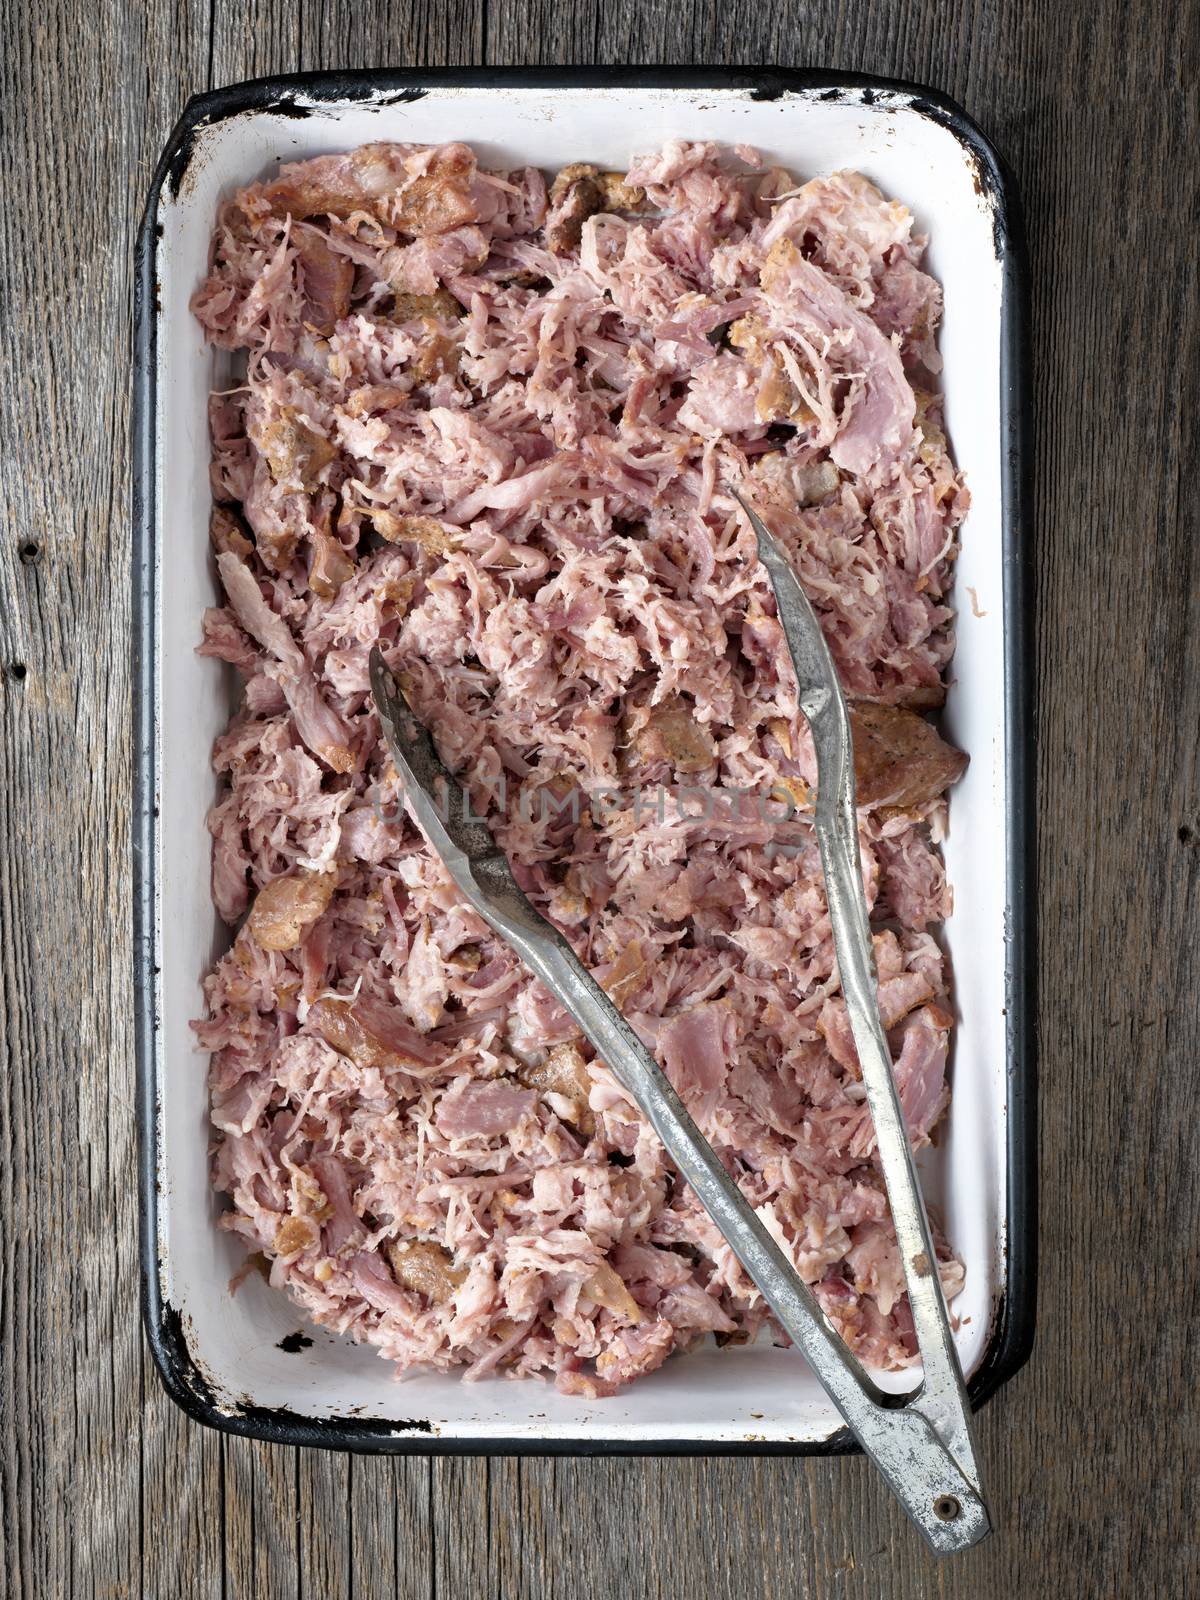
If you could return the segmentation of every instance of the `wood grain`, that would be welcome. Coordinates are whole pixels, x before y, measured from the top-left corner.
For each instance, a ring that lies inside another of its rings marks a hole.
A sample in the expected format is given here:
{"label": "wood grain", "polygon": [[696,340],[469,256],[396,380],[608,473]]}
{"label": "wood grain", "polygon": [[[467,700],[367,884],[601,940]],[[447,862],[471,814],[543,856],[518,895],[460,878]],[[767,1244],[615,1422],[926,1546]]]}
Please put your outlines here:
{"label": "wood grain", "polygon": [[[1196,1039],[1200,1030],[1200,564],[1196,552],[1198,415],[1196,8],[1103,0],[1087,9],[1003,0],[775,3],[504,0],[302,0],[0,0],[5,160],[0,165],[0,501],[0,978],[0,1211],[0,1552],[8,1594],[25,1597],[500,1597],[839,1597],[1184,1595],[1200,1574],[1193,1346],[1200,1298]],[[980,1417],[981,1446],[1002,1528],[984,1548],[947,1566],[930,1561],[862,1461],[481,1461],[353,1459],[219,1438],[187,1423],[164,1397],[143,1351],[137,1320],[128,835],[130,795],[128,358],[132,232],[154,159],[188,93],[251,75],[323,66],[654,61],[828,65],[930,81],[964,102],[1008,156],[1025,198],[1034,271],[1041,943],[1042,1292],[1035,1359]]]}

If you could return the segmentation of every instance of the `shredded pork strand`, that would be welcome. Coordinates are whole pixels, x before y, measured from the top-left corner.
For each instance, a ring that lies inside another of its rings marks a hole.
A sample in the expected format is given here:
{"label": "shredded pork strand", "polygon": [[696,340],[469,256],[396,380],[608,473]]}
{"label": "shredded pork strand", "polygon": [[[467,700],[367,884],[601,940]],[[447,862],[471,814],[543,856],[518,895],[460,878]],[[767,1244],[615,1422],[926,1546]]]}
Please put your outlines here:
{"label": "shredded pork strand", "polygon": [[[773,1325],[760,1297],[626,1095],[552,999],[466,907],[405,814],[369,697],[367,659],[376,642],[507,852],[521,884],[624,1009],[760,1216],[857,1354],[880,1368],[913,1360],[911,1321],[858,1065],[841,998],[810,813],[815,766],[771,592],[726,484],[750,495],[789,552],[820,616],[856,713],[862,855],[884,1014],[913,1143],[924,1144],[944,1111],[951,1020],[943,955],[931,932],[951,908],[939,852],[947,789],[966,763],[920,714],[940,704],[953,638],[949,589],[967,493],[948,456],[936,388],[939,293],[909,212],[850,171],[800,183],[747,150],[673,141],[619,175],[576,164],[550,189],[536,169],[486,172],[468,147],[378,144],[285,167],[224,205],[194,315],[239,374],[211,399],[213,542],[225,603],[206,612],[201,649],[241,674],[243,699],[213,754],[222,789],[211,814],[214,904],[237,934],[205,980],[215,1186],[230,1199],[223,1219],[314,1321],[375,1345],[396,1366],[544,1376],[585,1400],[609,1394],[709,1333],[736,1344]],[[942,1281],[956,1294],[963,1268],[941,1242]]]}

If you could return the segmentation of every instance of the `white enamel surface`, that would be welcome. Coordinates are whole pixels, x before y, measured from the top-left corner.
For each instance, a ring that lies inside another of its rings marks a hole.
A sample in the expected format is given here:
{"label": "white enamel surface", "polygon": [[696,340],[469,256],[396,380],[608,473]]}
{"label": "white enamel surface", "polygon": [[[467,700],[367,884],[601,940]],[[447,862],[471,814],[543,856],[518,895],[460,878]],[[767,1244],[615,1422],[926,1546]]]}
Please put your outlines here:
{"label": "white enamel surface", "polygon": [[[804,178],[842,167],[856,168],[914,210],[919,228],[931,235],[929,266],[945,287],[944,378],[948,434],[973,496],[958,565],[959,641],[946,713],[947,734],[971,754],[970,772],[954,792],[946,857],[958,907],[946,931],[960,1016],[953,1058],[953,1108],[936,1150],[926,1154],[927,1189],[967,1267],[966,1289],[957,1302],[960,1356],[969,1374],[982,1360],[1004,1271],[1005,1067],[1004,966],[1006,783],[1003,742],[1000,393],[1001,279],[989,202],[977,192],[974,162],[952,133],[910,108],[905,96],[821,100],[816,90],[759,103],[743,90],[435,89],[411,105],[316,105],[306,119],[249,112],[200,131],[177,199],[165,185],[160,203],[157,444],[158,744],[157,929],[161,1291],[181,1311],[191,1353],[226,1407],[252,1403],[318,1418],[428,1419],[442,1437],[643,1442],[814,1441],[837,1431],[839,1418],[798,1355],[768,1346],[695,1352],[602,1404],[565,1399],[545,1384],[419,1376],[399,1382],[375,1352],[306,1328],[315,1342],[301,1353],[283,1353],[277,1341],[303,1325],[300,1312],[253,1273],[235,1296],[227,1290],[243,1249],[216,1226],[219,1204],[207,1181],[206,1058],[194,1049],[187,1021],[204,1010],[199,980],[225,939],[210,904],[206,814],[216,790],[207,757],[232,707],[233,670],[194,655],[202,611],[215,594],[206,534],[209,503],[206,395],[221,374],[187,309],[206,266],[209,234],[219,200],[284,159],[296,159],[383,138],[412,141],[467,140],[486,164],[556,166],[581,158],[616,168],[672,136],[752,143]],[[913,1374],[901,1374],[889,1387],[908,1388]]]}

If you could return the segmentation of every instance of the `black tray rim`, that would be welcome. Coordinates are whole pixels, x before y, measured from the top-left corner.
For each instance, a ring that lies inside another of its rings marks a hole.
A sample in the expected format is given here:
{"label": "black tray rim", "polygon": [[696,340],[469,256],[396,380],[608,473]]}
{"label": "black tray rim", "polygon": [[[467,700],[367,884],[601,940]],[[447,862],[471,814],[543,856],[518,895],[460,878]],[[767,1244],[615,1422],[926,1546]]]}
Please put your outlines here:
{"label": "black tray rim", "polygon": [[157,302],[155,218],[164,185],[177,194],[200,130],[246,112],[307,116],[304,102],[397,104],[417,99],[430,89],[641,88],[740,90],[766,101],[800,93],[872,104],[875,97],[911,97],[911,109],[944,127],[971,153],[994,208],[996,250],[1002,269],[1001,388],[1005,747],[1009,804],[1006,844],[1006,1275],[987,1350],[967,1389],[977,1410],[1023,1367],[1032,1351],[1036,1318],[1037,1245],[1037,970],[1033,572],[1031,535],[1033,420],[1030,375],[1028,255],[1018,187],[1000,153],[958,103],[937,89],[903,80],[819,69],[635,66],[618,68],[404,68],[300,73],[247,80],[191,97],[165,144],[152,178],[135,246],[132,438],[132,686],[135,765],[132,826],[135,1037],[139,1147],[140,1300],[143,1324],[156,1369],[169,1396],[191,1419],[219,1431],[274,1443],[380,1454],[564,1456],[824,1456],[862,1453],[847,1428],[813,1441],[610,1440],[582,1435],[551,1440],[442,1438],[427,1419],[317,1418],[284,1409],[222,1405],[190,1348],[183,1317],[161,1292],[158,1215],[157,1027],[154,904],[157,819],[155,697],[157,649],[154,571]]}

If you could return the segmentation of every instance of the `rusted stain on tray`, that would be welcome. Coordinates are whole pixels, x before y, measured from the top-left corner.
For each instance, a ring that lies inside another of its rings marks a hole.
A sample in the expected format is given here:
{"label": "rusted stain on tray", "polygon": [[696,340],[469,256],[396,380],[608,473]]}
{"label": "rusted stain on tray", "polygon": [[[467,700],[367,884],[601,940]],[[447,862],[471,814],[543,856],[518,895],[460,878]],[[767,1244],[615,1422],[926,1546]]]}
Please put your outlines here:
{"label": "rusted stain on tray", "polygon": [[167,172],[167,183],[173,198],[179,199],[187,178],[189,185],[194,177],[193,164],[201,134],[227,121],[267,114],[302,120],[313,114],[314,106],[302,103],[292,95],[283,94],[256,110],[233,113],[214,113],[200,119],[184,133]]}
{"label": "rusted stain on tray", "polygon": [[1007,230],[998,175],[980,161],[978,152],[968,141],[953,116],[941,106],[918,95],[909,102],[912,110],[947,131],[960,144],[975,192],[992,216],[994,248],[998,259],[1003,260],[1007,246]]}
{"label": "rusted stain on tray", "polygon": [[[206,1363],[193,1352],[189,1334],[192,1330],[192,1319],[170,1303],[164,1303],[159,1321],[159,1350],[167,1368],[165,1375],[210,1413],[245,1421],[268,1436],[276,1428],[285,1434],[297,1425],[313,1427],[318,1421],[288,1407],[266,1407],[256,1404],[247,1394],[226,1398],[222,1396],[219,1382]],[[440,1430],[431,1420],[415,1418],[380,1419],[356,1417],[352,1426],[360,1441],[385,1440],[405,1434],[440,1435]]]}
{"label": "rusted stain on tray", "polygon": [[179,199],[186,180],[190,180],[201,134],[225,122],[270,115],[300,120],[318,114],[326,103],[360,100],[367,109],[385,109],[418,101],[426,96],[427,90],[415,87],[398,90],[382,95],[366,92],[358,96],[340,85],[331,85],[326,93],[317,85],[302,98],[289,91],[283,91],[257,105],[236,111],[216,110],[200,117],[181,136],[167,172],[167,185],[173,198]]}

